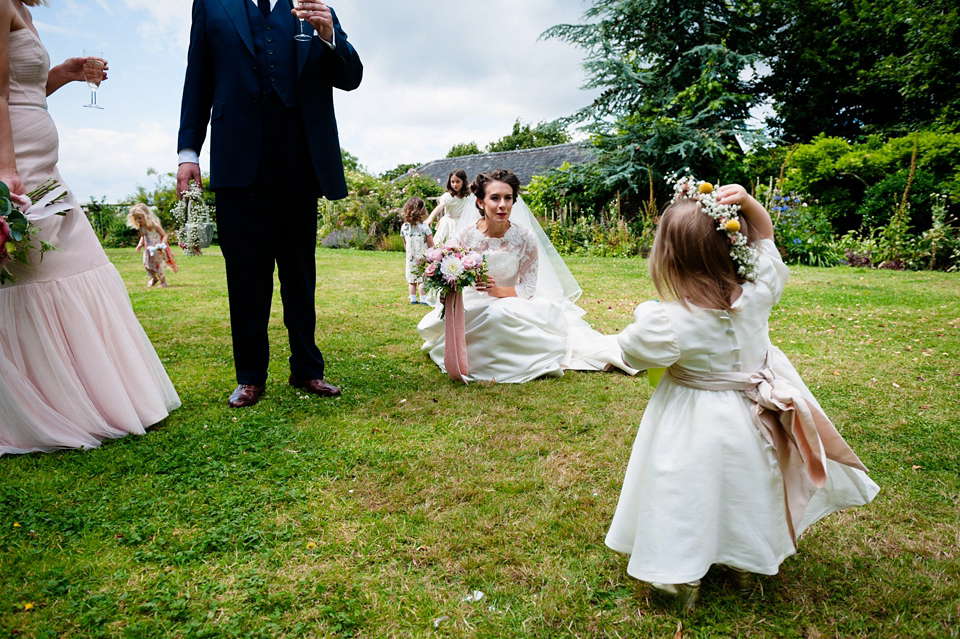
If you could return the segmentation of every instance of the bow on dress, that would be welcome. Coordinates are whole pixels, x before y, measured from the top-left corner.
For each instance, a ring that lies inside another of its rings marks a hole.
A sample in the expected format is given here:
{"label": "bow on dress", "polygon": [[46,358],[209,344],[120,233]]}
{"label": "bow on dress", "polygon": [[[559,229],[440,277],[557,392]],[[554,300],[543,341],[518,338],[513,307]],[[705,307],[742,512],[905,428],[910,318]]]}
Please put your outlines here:
{"label": "bow on dress", "polygon": [[765,363],[764,368],[749,375],[738,373],[702,373],[689,370],[675,364],[667,369],[671,377],[681,385],[702,390],[741,390],[753,403],[751,410],[752,420],[765,439],[774,447],[784,483],[784,495],[788,526],[795,548],[797,543],[795,530],[801,521],[807,505],[816,491],[825,485],[827,477],[826,459],[866,472],[865,467],[821,409],[804,397],[800,389],[787,380],[779,376]]}

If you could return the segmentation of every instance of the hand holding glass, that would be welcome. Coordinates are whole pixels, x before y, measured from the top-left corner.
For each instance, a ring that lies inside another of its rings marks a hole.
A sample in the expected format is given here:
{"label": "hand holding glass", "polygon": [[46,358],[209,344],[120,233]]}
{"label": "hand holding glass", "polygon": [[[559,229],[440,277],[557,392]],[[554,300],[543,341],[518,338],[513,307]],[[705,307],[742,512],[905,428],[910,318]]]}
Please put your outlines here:
{"label": "hand holding glass", "polygon": [[[311,39],[311,36],[303,33],[303,27],[304,19],[300,17],[300,13],[298,11],[297,15],[299,22],[299,33],[294,36],[294,39],[300,41],[306,41]],[[298,9],[300,5],[300,0],[292,0],[293,8]]]}
{"label": "hand holding glass", "polygon": [[96,102],[96,93],[102,79],[104,65],[103,52],[95,50],[85,49],[83,54],[85,59],[83,70],[84,78],[88,86],[91,90],[91,99],[90,103],[83,106],[96,109],[103,109]]}

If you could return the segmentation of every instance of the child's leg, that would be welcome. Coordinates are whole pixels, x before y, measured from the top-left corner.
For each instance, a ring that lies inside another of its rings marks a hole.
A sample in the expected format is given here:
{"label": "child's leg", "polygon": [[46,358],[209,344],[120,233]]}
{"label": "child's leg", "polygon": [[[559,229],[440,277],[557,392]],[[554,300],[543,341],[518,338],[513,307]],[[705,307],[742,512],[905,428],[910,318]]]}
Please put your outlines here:
{"label": "child's leg", "polygon": [[415,304],[417,301],[417,283],[408,283],[409,299],[411,304]]}

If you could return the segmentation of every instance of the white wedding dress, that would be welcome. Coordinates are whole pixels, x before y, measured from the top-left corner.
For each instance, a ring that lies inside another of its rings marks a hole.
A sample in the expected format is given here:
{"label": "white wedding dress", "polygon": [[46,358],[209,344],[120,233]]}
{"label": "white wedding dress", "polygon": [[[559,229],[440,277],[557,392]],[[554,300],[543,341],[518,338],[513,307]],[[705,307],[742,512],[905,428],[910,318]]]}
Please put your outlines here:
{"label": "white wedding dress", "polygon": [[[465,381],[493,381],[505,383],[523,383],[542,376],[562,376],[565,370],[610,370],[617,367],[632,375],[637,372],[623,363],[616,335],[605,336],[594,330],[582,319],[584,311],[574,304],[581,292],[574,279],[522,200],[517,200],[510,218],[511,225],[502,238],[489,238],[476,229],[477,213],[465,212],[454,238],[457,243],[473,248],[485,256],[488,272],[500,286],[514,286],[518,297],[496,298],[470,287],[463,292],[465,312],[465,335],[469,373]],[[421,320],[417,328],[424,341],[423,349],[444,372],[445,335],[444,323],[438,306]]]}

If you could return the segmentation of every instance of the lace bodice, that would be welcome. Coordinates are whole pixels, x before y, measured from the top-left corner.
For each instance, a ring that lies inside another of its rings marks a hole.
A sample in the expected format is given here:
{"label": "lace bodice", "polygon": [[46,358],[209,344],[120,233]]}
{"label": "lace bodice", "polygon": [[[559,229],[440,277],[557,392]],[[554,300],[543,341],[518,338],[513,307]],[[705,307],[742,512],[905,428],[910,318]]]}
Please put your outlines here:
{"label": "lace bodice", "polygon": [[512,224],[502,238],[489,238],[474,227],[463,229],[457,237],[457,242],[482,253],[486,259],[488,272],[499,286],[514,286],[518,297],[526,299],[532,298],[536,290],[538,266],[538,253],[535,238],[529,230],[516,224]]}

